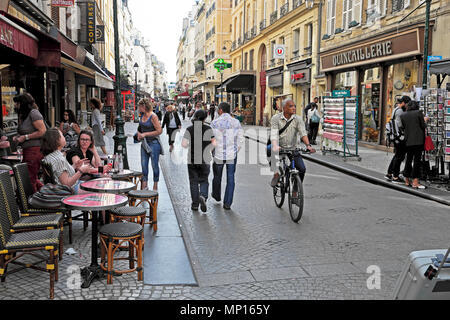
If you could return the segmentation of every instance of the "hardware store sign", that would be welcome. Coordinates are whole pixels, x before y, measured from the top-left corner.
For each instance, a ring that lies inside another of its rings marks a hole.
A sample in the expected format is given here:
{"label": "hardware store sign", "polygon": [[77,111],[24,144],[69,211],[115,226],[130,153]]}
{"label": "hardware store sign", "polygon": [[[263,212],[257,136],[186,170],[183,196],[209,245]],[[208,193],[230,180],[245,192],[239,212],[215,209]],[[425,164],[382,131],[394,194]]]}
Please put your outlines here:
{"label": "hardware store sign", "polygon": [[392,47],[392,41],[386,41],[380,43],[372,44],[372,45],[338,54],[333,56],[333,66],[337,66],[345,64],[367,60],[387,56],[393,54]]}

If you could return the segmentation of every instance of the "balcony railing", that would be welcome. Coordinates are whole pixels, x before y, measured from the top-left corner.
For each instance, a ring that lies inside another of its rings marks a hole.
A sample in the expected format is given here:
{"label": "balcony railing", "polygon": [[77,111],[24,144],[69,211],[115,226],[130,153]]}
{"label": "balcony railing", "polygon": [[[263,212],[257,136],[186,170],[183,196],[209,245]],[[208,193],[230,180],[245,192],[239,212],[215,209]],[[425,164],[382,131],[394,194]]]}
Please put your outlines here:
{"label": "balcony railing", "polygon": [[297,8],[302,4],[303,0],[293,0],[293,10]]}
{"label": "balcony railing", "polygon": [[400,11],[404,9],[404,0],[392,0],[392,13],[395,13]]}
{"label": "balcony railing", "polygon": [[273,12],[270,16],[270,24],[271,24],[275,23],[278,19],[278,11]]}
{"label": "balcony railing", "polygon": [[286,15],[289,11],[289,2],[286,2],[280,9],[280,18]]}
{"label": "balcony railing", "polygon": [[266,27],[266,19],[263,19],[260,23],[260,31],[264,30]]}
{"label": "balcony railing", "polygon": [[257,32],[257,28],[255,25],[253,28],[252,26],[250,33],[251,33],[251,37],[254,38],[256,36]]}

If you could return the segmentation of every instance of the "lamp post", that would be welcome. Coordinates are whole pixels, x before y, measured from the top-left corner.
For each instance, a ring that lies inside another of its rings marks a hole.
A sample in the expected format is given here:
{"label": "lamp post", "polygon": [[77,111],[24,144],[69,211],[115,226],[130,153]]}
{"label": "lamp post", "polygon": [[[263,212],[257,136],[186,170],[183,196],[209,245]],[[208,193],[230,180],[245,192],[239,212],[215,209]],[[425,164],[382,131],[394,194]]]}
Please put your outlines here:
{"label": "lamp post", "polygon": [[136,100],[137,93],[137,76],[139,68],[139,67],[138,63],[135,63],[133,67],[133,68],[135,72],[135,83],[134,98],[134,102],[135,108],[134,112],[136,109],[137,98]]}
{"label": "lamp post", "polygon": [[423,70],[422,87],[423,89],[427,89],[428,83],[428,56],[429,34],[429,26],[430,14],[431,0],[425,0],[426,2],[426,12],[425,25],[424,46]]}
{"label": "lamp post", "polygon": [[122,156],[124,169],[129,169],[127,154],[126,142],[127,138],[124,131],[124,125],[125,123],[121,116],[121,93],[120,70],[120,58],[119,41],[118,18],[118,13],[117,0],[113,0],[114,43],[115,55],[115,81],[115,90],[117,113],[115,124],[116,126],[116,133],[114,137],[114,154],[121,154]]}

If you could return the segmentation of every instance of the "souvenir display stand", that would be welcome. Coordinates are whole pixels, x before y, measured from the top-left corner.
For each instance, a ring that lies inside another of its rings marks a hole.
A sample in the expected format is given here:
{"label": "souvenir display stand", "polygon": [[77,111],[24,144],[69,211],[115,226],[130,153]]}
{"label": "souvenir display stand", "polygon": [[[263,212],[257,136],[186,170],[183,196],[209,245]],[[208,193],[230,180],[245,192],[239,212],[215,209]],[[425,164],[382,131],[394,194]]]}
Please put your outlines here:
{"label": "souvenir display stand", "polygon": [[429,178],[440,180],[445,183],[449,182],[449,176],[445,177],[445,167],[448,167],[450,162],[450,92],[443,89],[437,89],[431,88],[421,97],[420,106],[425,115],[431,119],[427,123],[428,136],[431,136],[434,146],[434,150],[425,152],[425,161],[431,162],[432,168]]}
{"label": "souvenir display stand", "polygon": [[[322,127],[323,131],[322,140],[322,154],[329,152],[342,155],[345,162],[348,157],[356,157],[358,161],[362,161],[358,153],[358,97],[354,96],[342,97],[344,96],[322,96],[323,106],[323,120]],[[349,150],[351,146],[353,150]]]}

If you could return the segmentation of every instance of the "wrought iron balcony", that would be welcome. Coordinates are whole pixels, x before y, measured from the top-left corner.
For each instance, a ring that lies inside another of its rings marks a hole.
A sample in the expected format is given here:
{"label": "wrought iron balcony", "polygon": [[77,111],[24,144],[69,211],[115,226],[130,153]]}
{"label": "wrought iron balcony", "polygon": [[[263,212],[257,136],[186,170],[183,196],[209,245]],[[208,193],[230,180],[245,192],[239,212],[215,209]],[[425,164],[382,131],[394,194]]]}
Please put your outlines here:
{"label": "wrought iron balcony", "polygon": [[293,9],[295,9],[299,7],[303,2],[303,0],[293,0]]}
{"label": "wrought iron balcony", "polygon": [[266,19],[263,19],[260,23],[260,31],[264,30],[266,27]]}
{"label": "wrought iron balcony", "polygon": [[278,19],[278,11],[274,11],[270,16],[270,24],[271,24],[275,23]]}
{"label": "wrought iron balcony", "polygon": [[400,11],[404,9],[404,0],[392,0],[392,13],[395,13]]}
{"label": "wrought iron balcony", "polygon": [[286,2],[280,9],[280,18],[286,15],[289,11],[289,2]]}

